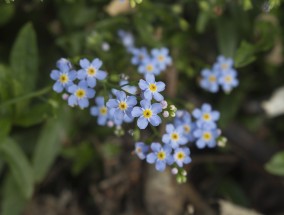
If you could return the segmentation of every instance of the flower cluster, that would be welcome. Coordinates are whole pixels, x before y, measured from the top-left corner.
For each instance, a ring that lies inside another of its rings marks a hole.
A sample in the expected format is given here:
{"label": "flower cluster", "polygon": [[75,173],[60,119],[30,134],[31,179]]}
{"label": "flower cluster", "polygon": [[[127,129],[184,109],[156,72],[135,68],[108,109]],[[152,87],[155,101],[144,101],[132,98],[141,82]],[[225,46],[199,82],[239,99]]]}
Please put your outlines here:
{"label": "flower cluster", "polygon": [[175,169],[180,168],[172,172],[179,173],[179,177],[186,171],[182,169],[184,164],[187,164],[191,162],[189,144],[195,142],[197,148],[201,149],[207,146],[211,148],[216,146],[216,140],[221,133],[217,127],[216,123],[219,118],[219,112],[212,109],[211,105],[204,103],[199,110],[199,108],[193,109],[192,115],[195,121],[192,120],[191,115],[188,111],[182,110],[177,111],[175,116],[173,122],[166,125],[165,133],[162,137],[162,144],[158,142],[154,142],[149,146],[142,142],[137,142],[135,146],[135,152],[140,159],[146,159],[147,163],[154,164],[158,171],[164,171],[167,165],[171,166]]}
{"label": "flower cluster", "polygon": [[80,59],[80,67],[81,67],[78,71],[74,69],[70,61],[64,58],[59,59],[56,64],[58,69],[52,71],[50,76],[55,82],[53,86],[53,90],[58,93],[62,93],[65,89],[64,98],[68,99],[68,103],[71,107],[78,106],[83,109],[89,106],[89,99],[94,98],[96,92],[94,89],[97,83],[97,80],[102,80],[106,78],[107,74],[106,72],[101,70],[100,68],[102,65],[102,61],[97,58],[91,62],[86,59]]}
{"label": "flower cluster", "polygon": [[219,56],[216,63],[214,64],[212,69],[203,69],[201,72],[202,78],[200,82],[200,86],[204,89],[208,91],[213,93],[217,93],[219,91],[219,87],[221,87],[222,88],[224,92],[229,93],[233,88],[237,87],[239,83],[237,77],[237,73],[233,66],[234,61],[230,58],[226,58],[223,56]]}

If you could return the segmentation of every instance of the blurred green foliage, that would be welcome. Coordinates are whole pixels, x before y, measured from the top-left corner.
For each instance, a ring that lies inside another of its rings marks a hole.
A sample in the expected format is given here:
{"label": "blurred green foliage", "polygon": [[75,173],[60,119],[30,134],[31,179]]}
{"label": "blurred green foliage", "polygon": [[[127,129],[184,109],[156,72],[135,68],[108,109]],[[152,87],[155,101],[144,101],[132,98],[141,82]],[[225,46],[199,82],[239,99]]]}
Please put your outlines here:
{"label": "blurred green foliage", "polygon": [[[272,52],[274,47],[283,46],[283,27],[284,17],[280,0],[259,1],[245,0],[234,1],[214,0],[143,0],[130,0],[132,8],[112,16],[106,11],[111,1],[97,0],[89,0],[11,1],[7,0],[0,3],[0,120],[0,144],[1,202],[1,215],[19,215],[26,203],[33,195],[36,185],[42,182],[58,156],[72,160],[71,172],[75,175],[79,174],[99,156],[89,143],[93,134],[98,137],[98,142],[106,142],[101,149],[105,157],[111,157],[121,152],[120,146],[108,142],[106,137],[113,133],[111,129],[99,128],[86,111],[73,110],[58,96],[51,92],[52,81],[48,77],[58,58],[67,57],[75,64],[82,57],[92,58],[98,57],[103,60],[105,69],[114,80],[122,73],[135,76],[135,68],[129,64],[130,57],[118,39],[117,30],[122,29],[132,32],[135,36],[137,46],[155,47],[166,46],[170,49],[174,60],[174,65],[180,77],[178,87],[178,98],[182,98],[183,106],[190,106],[187,95],[182,92],[192,92],[200,98],[213,103],[221,112],[221,127],[224,128],[232,121],[244,122],[244,126],[250,129],[253,122],[247,120],[242,108],[247,100],[259,100],[270,95],[273,90],[283,84],[282,64],[268,62],[267,58]],[[229,95],[218,94],[214,95],[203,92],[196,86],[201,69],[210,66],[220,54],[234,58],[239,74],[241,86]],[[219,192],[240,204],[247,205],[243,192],[232,180],[222,181]],[[282,152],[274,156],[266,166],[267,170],[275,174],[284,175],[284,157]],[[279,123],[274,125],[279,131],[272,134],[278,136],[283,130],[283,124]],[[106,41],[110,46],[110,51],[104,51],[101,46]],[[140,134],[139,130],[134,130],[135,140],[139,139]],[[269,139],[275,144],[275,140]]]}

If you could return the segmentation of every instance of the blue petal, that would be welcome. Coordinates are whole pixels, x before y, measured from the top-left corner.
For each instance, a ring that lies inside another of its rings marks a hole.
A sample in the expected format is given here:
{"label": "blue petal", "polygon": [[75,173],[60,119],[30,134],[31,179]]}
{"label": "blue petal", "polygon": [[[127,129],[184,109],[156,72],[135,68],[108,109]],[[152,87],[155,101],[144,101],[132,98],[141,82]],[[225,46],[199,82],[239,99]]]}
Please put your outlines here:
{"label": "blue petal", "polygon": [[104,106],[104,97],[100,96],[96,97],[95,101],[96,103],[99,107]]}
{"label": "blue petal", "polygon": [[87,74],[85,70],[81,69],[82,70],[79,70],[77,74],[77,78],[80,80],[82,80],[86,78]]}
{"label": "blue petal", "polygon": [[158,159],[155,166],[157,168],[155,169],[161,172],[165,170],[166,166],[166,165],[165,161],[160,161]]}
{"label": "blue petal", "polygon": [[89,59],[88,61],[85,57],[84,59],[81,59],[79,63],[82,68],[87,69],[88,68],[90,64]]}
{"label": "blue petal", "polygon": [[94,88],[96,85],[96,79],[93,77],[87,77],[87,82],[89,87]]}
{"label": "blue petal", "polygon": [[85,80],[81,80],[78,84],[79,87],[83,88],[87,88],[88,86],[87,82]]}
{"label": "blue petal", "polygon": [[73,71],[70,71],[68,75],[70,80],[71,81],[75,80],[77,77],[77,72],[75,70],[71,70]]}
{"label": "blue petal", "polygon": [[58,81],[57,80],[53,86],[53,89],[55,92],[60,93],[63,91],[63,87],[61,83]]}
{"label": "blue petal", "polygon": [[202,131],[199,129],[195,130],[193,133],[194,137],[198,138],[202,136]]}
{"label": "blue petal", "polygon": [[212,119],[215,121],[219,119],[220,115],[220,113],[218,111],[214,111],[210,114],[212,115]]}
{"label": "blue petal", "polygon": [[156,142],[153,142],[151,145],[151,147],[152,151],[157,152],[161,151],[162,148],[160,143]]}
{"label": "blue petal", "polygon": [[154,115],[149,119],[150,123],[154,126],[157,126],[162,122],[160,117],[158,115]]}
{"label": "blue petal", "polygon": [[89,106],[89,100],[87,98],[83,98],[78,101],[78,105],[83,109]]}
{"label": "blue petal", "polygon": [[152,100],[152,92],[148,89],[144,91],[144,95],[145,99],[150,100]]}
{"label": "blue petal", "polygon": [[148,120],[142,116],[140,116],[137,121],[137,124],[140,129],[145,129],[146,128],[148,124]]}
{"label": "blue petal", "polygon": [[91,115],[94,116],[98,116],[99,114],[99,108],[97,107],[91,107],[90,112]]}
{"label": "blue petal", "polygon": [[164,91],[165,87],[165,83],[161,82],[157,82],[156,84],[157,88],[157,92],[159,92]]}
{"label": "blue petal", "polygon": [[110,108],[114,108],[118,107],[118,101],[115,99],[109,99],[107,103],[106,104],[107,107]]}
{"label": "blue petal", "polygon": [[105,71],[103,71],[99,70],[96,74],[96,78],[99,80],[104,80],[106,78],[107,74]]}
{"label": "blue petal", "polygon": [[68,97],[68,105],[72,107],[76,105],[77,105],[77,100],[75,96],[73,95],[72,95]]}
{"label": "blue petal", "polygon": [[203,104],[201,108],[203,112],[211,112],[211,109],[212,111],[211,105],[210,105],[206,103],[204,104]]}
{"label": "blue petal", "polygon": [[123,119],[124,115],[124,112],[119,109],[116,109],[114,113],[114,116],[115,118],[121,120],[119,119]]}
{"label": "blue petal", "polygon": [[149,109],[151,106],[151,102],[148,100],[141,100],[141,102],[140,103],[142,108],[145,109]]}
{"label": "blue petal", "polygon": [[95,90],[88,88],[86,90],[87,94],[87,98],[89,98],[89,99],[94,97],[95,95]]}
{"label": "blue petal", "polygon": [[140,78],[139,85],[139,86],[141,90],[145,90],[148,89],[148,84],[145,80],[141,79]]}
{"label": "blue petal", "polygon": [[186,164],[190,163],[191,162],[191,158],[188,156],[186,156],[183,162]]}
{"label": "blue petal", "polygon": [[129,106],[135,106],[137,104],[137,100],[135,96],[128,96],[126,102],[128,105]]}
{"label": "blue petal", "polygon": [[199,139],[199,141],[198,139],[196,143],[197,147],[197,148],[202,149],[205,147],[205,142],[201,139]]}
{"label": "blue petal", "polygon": [[102,61],[97,58],[95,58],[92,62],[91,64],[93,64],[91,65],[97,69],[99,69],[102,65]]}
{"label": "blue petal", "polygon": [[173,125],[174,124],[167,124],[166,127],[166,132],[168,133],[172,133],[175,129]]}
{"label": "blue petal", "polygon": [[149,153],[146,158],[146,161],[151,164],[155,163],[156,159],[157,159],[156,155],[153,153]]}
{"label": "blue petal", "polygon": [[125,92],[121,91],[118,91],[116,94],[117,97],[119,101],[124,101],[126,99],[126,95]]}
{"label": "blue petal", "polygon": [[162,138],[162,142],[166,144],[168,144],[170,142],[170,138],[169,134],[164,134]]}
{"label": "blue petal", "polygon": [[151,74],[147,74],[145,78],[148,83],[154,83],[155,81],[155,76]]}
{"label": "blue petal", "polygon": [[99,116],[98,119],[98,121],[97,121],[99,125],[105,125],[107,120],[107,117],[105,116]]}
{"label": "blue petal", "polygon": [[67,91],[70,93],[74,93],[78,88],[78,86],[76,85],[70,85],[72,86],[68,87]]}
{"label": "blue petal", "polygon": [[160,101],[164,100],[164,98],[160,93],[156,92],[153,94],[153,96],[155,100],[160,102]]}
{"label": "blue petal", "polygon": [[151,108],[153,112],[153,113],[157,114],[161,112],[162,112],[162,105],[159,103],[154,103],[153,105],[152,103],[152,108]]}
{"label": "blue petal", "polygon": [[198,109],[194,109],[192,113],[193,116],[197,119],[201,117],[201,111]]}
{"label": "blue petal", "polygon": [[143,113],[142,109],[139,107],[134,107],[131,113],[133,117],[140,117]]}
{"label": "blue petal", "polygon": [[52,70],[51,75],[50,73],[50,77],[54,80],[58,80],[60,76],[60,72],[57,70]]}

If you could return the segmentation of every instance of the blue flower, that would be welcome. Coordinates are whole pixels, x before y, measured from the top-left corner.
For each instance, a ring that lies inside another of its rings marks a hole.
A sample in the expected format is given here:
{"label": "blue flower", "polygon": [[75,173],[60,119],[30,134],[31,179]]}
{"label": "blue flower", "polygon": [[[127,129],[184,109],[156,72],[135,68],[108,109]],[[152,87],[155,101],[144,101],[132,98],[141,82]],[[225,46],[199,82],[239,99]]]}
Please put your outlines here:
{"label": "blue flower", "polygon": [[[122,80],[119,82],[119,86],[121,86],[121,89],[126,92],[130,94],[135,95],[137,92],[137,87],[135,86],[131,86],[127,84],[130,83],[126,80]],[[112,89],[112,93],[115,95],[118,90],[116,89]]]}
{"label": "blue flower", "polygon": [[167,66],[171,65],[172,61],[172,59],[169,55],[169,50],[166,48],[163,48],[159,49],[152,49],[151,53],[154,58],[155,59],[160,70],[165,70]]}
{"label": "blue flower", "polygon": [[231,69],[232,69],[234,61],[230,58],[226,58],[223,56],[218,56],[217,61],[213,66],[213,69],[216,70],[223,72],[225,72]]}
{"label": "blue flower", "polygon": [[155,76],[151,74],[147,74],[149,75],[146,75],[146,81],[142,79],[140,79],[139,84],[140,89],[143,90],[143,94],[145,99],[149,100],[153,100],[152,99],[153,96],[155,100],[160,102],[161,101],[165,98],[159,93],[162,92],[165,88],[165,84],[162,82],[156,82],[155,80]]}
{"label": "blue flower", "polygon": [[218,70],[214,70],[204,69],[201,72],[202,78],[200,82],[200,86],[204,89],[210,92],[214,93],[218,92],[219,88],[219,86],[218,79],[220,74]]}
{"label": "blue flower", "polygon": [[176,163],[179,167],[183,167],[183,164],[187,164],[191,162],[191,158],[189,157],[190,153],[190,151],[188,147],[182,147],[184,148],[179,148],[175,149],[173,156],[174,159]]}
{"label": "blue flower", "polygon": [[166,127],[166,131],[167,133],[163,135],[162,140],[164,143],[169,145],[173,148],[175,149],[176,148],[180,146],[178,145],[183,145],[187,143],[187,140],[183,134],[184,130],[182,126],[174,127],[174,125],[172,124],[167,124]]}
{"label": "blue flower", "polygon": [[234,69],[230,69],[220,75],[219,80],[218,78],[219,83],[225,92],[229,92],[239,84],[239,83],[237,79],[237,73]]}
{"label": "blue flower", "polygon": [[155,103],[151,105],[151,102],[147,100],[143,100],[140,102],[141,106],[142,107],[134,107],[132,111],[132,116],[135,117],[139,117],[137,121],[137,124],[140,129],[144,129],[148,126],[149,122],[154,126],[158,126],[161,122],[161,118],[157,115],[158,113],[162,112],[162,105],[159,103]]}
{"label": "blue flower", "polygon": [[166,164],[171,165],[173,164],[174,160],[171,154],[172,150],[170,146],[165,145],[163,148],[160,143],[152,143],[151,146],[151,148],[153,152],[148,154],[146,158],[146,161],[151,164],[157,163],[155,165],[156,170],[160,171],[164,171],[166,167]]}
{"label": "blue flower", "polygon": [[131,52],[133,56],[131,60],[131,63],[134,65],[140,65],[145,59],[149,58],[149,55],[146,48],[144,47],[140,48],[135,48],[131,49]]}
{"label": "blue flower", "polygon": [[201,149],[205,147],[206,145],[211,148],[216,146],[216,139],[219,135],[219,133],[216,127],[216,124],[212,124],[204,123],[202,126],[196,129],[193,134],[197,139],[196,144],[199,149]]}
{"label": "blue flower", "polygon": [[184,131],[183,132],[184,136],[188,139],[187,140],[191,142],[195,140],[195,139],[193,135],[194,129],[195,131],[196,126],[194,122],[192,122],[190,113],[184,110],[179,110],[178,112],[177,110],[176,117],[174,119],[174,125],[175,127],[182,126]]}
{"label": "blue flower", "polygon": [[91,107],[90,112],[92,116],[96,116],[98,117],[97,122],[100,125],[105,125],[108,119],[108,110],[106,106],[105,107],[104,99],[105,98],[100,96],[95,99],[97,106],[95,106]]}
{"label": "blue flower", "polygon": [[122,120],[126,114],[129,118],[133,118],[131,114],[131,112],[133,108],[137,103],[136,97],[134,96],[127,96],[125,92],[121,91],[117,91],[116,94],[117,99],[109,99],[106,105],[107,105],[108,108],[114,109],[114,113],[113,111],[114,117],[118,120]]}
{"label": "blue flower", "polygon": [[146,155],[149,149],[149,146],[145,145],[145,143],[141,142],[136,142],[135,145],[135,152],[138,157],[142,160],[146,158]]}
{"label": "blue flower", "polygon": [[[128,50],[132,50],[134,47],[134,39],[133,35],[129,32],[123,30],[119,30],[118,32],[118,36],[119,36],[123,44]],[[121,1],[123,2],[126,0]]]}
{"label": "blue flower", "polygon": [[147,58],[143,60],[141,64],[140,64],[138,68],[138,72],[141,74],[147,75],[148,74],[159,75],[161,71],[158,66],[156,60],[151,58]]}
{"label": "blue flower", "polygon": [[53,86],[53,90],[56,92],[60,93],[64,90],[62,89],[68,89],[68,87],[72,85],[74,80],[76,79],[76,72],[73,70],[71,70],[71,64],[67,59],[63,58],[62,58],[57,61],[57,68],[60,70],[52,70],[51,74],[50,75],[51,78],[56,81],[54,85]]}
{"label": "blue flower", "polygon": [[221,114],[217,111],[213,111],[211,105],[206,103],[202,105],[201,109],[196,108],[196,109],[193,110],[192,114],[195,118],[197,120],[196,123],[198,127],[202,126],[203,123],[215,124],[215,122],[219,119],[220,115]]}
{"label": "blue flower", "polygon": [[90,61],[86,59],[81,59],[80,61],[80,65],[82,69],[78,71],[78,79],[82,80],[85,79],[87,80],[88,86],[92,88],[96,86],[96,79],[101,80],[105,79],[107,75],[108,74],[104,71],[100,70],[100,68],[102,65],[102,61],[97,58],[90,63]]}
{"label": "blue flower", "polygon": [[93,98],[95,95],[95,90],[88,88],[86,81],[80,81],[78,85],[73,85],[68,88],[68,92],[73,94],[69,96],[68,100],[68,104],[72,107],[76,105],[79,105],[81,109],[88,107],[89,105],[89,99]]}
{"label": "blue flower", "polygon": [[123,118],[119,118],[115,117],[115,113],[116,109],[115,108],[111,108],[109,111],[109,119],[117,126],[123,125],[121,124],[125,122],[126,123],[134,122],[133,121],[133,117],[130,117],[126,114],[124,114]]}

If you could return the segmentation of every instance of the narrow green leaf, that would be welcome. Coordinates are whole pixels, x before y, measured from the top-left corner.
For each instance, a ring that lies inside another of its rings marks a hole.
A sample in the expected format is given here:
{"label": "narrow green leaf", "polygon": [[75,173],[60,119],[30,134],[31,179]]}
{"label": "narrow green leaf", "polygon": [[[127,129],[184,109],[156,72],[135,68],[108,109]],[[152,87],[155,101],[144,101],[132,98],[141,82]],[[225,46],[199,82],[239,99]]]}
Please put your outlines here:
{"label": "narrow green leaf", "polygon": [[36,34],[33,28],[32,24],[28,23],[21,29],[13,46],[10,57],[10,63],[12,70],[12,76],[21,83],[21,90],[18,94],[23,94],[32,90],[35,86],[38,69],[38,54],[36,38]]}
{"label": "narrow green leaf", "polygon": [[70,119],[68,111],[61,111],[58,119],[51,119],[47,121],[47,122],[43,128],[38,140],[35,150],[33,159],[34,173],[36,182],[41,181],[45,176],[56,157],[60,152],[62,140],[66,137],[66,132],[70,125]]}
{"label": "narrow green leaf", "polygon": [[3,200],[1,203],[1,212],[0,214],[5,215],[17,215],[21,214],[21,213],[24,208],[25,204],[27,201],[27,200],[19,191],[20,188],[15,179],[11,174],[10,174],[5,177],[5,178],[2,190],[3,190]]}
{"label": "narrow green leaf", "polygon": [[29,198],[32,196],[34,187],[32,186],[34,185],[33,172],[32,168],[27,158],[20,147],[19,147],[15,141],[9,138],[7,138],[0,142],[0,153],[3,157],[1,158],[7,162],[12,174],[16,181],[19,186],[19,189],[22,193],[25,198]]}
{"label": "narrow green leaf", "polygon": [[268,162],[265,166],[265,169],[269,172],[276,175],[284,176],[284,151],[283,151],[276,153]]}
{"label": "narrow green leaf", "polygon": [[242,42],[236,53],[235,58],[235,67],[238,68],[245,66],[252,62],[256,59],[255,54],[255,47],[251,44],[245,41],[242,41]]}

